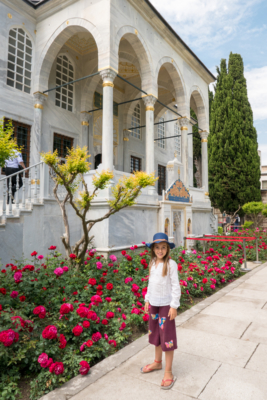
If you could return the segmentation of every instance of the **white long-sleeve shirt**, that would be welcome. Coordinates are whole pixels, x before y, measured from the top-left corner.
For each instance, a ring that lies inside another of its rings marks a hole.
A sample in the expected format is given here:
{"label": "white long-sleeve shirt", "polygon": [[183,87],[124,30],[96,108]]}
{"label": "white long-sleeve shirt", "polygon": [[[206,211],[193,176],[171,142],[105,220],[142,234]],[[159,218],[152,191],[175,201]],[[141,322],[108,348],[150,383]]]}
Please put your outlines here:
{"label": "white long-sleeve shirt", "polygon": [[162,275],[163,263],[159,263],[157,268],[154,261],[151,269],[148,286],[147,293],[145,297],[145,301],[150,303],[150,305],[157,306],[163,306],[170,305],[170,307],[176,309],[180,306],[180,301],[181,291],[178,276],[178,272],[177,265],[175,261],[170,259],[168,265],[168,273],[164,278]]}

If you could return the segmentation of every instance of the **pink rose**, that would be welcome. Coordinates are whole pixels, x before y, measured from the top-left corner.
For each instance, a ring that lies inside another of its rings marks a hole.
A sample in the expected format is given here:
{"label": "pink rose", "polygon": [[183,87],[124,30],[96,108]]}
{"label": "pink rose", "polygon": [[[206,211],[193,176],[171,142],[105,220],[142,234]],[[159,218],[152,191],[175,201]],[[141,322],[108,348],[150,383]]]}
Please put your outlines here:
{"label": "pink rose", "polygon": [[55,269],[54,272],[57,276],[61,276],[64,272],[64,270],[60,267],[59,267]]}
{"label": "pink rose", "polygon": [[17,297],[19,293],[16,291],[12,291],[11,295],[10,293],[11,298],[16,298]]}

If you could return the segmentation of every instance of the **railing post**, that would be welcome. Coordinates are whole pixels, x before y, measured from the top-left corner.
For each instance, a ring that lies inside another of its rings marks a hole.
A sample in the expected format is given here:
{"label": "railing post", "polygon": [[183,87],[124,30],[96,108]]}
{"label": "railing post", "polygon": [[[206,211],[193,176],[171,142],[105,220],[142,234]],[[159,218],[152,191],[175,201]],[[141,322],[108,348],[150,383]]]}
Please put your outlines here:
{"label": "railing post", "polygon": [[30,204],[31,202],[31,180],[32,174],[30,169],[29,171],[28,186],[28,200]]}
{"label": "railing post", "polygon": [[258,246],[258,237],[256,237],[256,261],[253,262],[256,264],[261,264],[261,261],[259,261]]}
{"label": "railing post", "polygon": [[25,171],[23,171],[23,175],[22,180],[23,183],[22,188],[22,210],[25,210]]}
{"label": "railing post", "polygon": [[241,271],[246,272],[252,271],[251,270],[247,268],[247,264],[246,253],[246,243],[244,238],[243,241],[243,245],[244,261],[244,268],[241,268]]}
{"label": "railing post", "polygon": [[6,219],[6,202],[7,186],[7,181],[6,178],[3,182],[3,219]]}
{"label": "railing post", "polygon": [[9,215],[12,215],[12,196],[11,198],[12,194],[12,178],[9,178],[9,191],[8,189],[9,197]]}
{"label": "railing post", "polygon": [[35,172],[34,187],[34,203],[37,203],[37,166],[35,166]]}
{"label": "railing post", "polygon": [[16,210],[20,209],[19,208],[19,174],[17,174],[16,177],[16,194],[15,198],[16,204]]}

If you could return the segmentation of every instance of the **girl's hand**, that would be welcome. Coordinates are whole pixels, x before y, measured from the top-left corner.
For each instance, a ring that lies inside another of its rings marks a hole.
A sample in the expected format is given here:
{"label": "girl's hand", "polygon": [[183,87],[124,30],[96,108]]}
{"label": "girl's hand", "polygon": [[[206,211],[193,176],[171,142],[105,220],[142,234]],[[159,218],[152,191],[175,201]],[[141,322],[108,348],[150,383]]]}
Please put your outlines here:
{"label": "girl's hand", "polygon": [[170,318],[170,320],[172,320],[176,318],[177,314],[177,310],[173,308],[170,308],[168,315]]}
{"label": "girl's hand", "polygon": [[149,311],[149,302],[146,302],[145,304],[145,308],[144,309],[145,313],[148,313]]}

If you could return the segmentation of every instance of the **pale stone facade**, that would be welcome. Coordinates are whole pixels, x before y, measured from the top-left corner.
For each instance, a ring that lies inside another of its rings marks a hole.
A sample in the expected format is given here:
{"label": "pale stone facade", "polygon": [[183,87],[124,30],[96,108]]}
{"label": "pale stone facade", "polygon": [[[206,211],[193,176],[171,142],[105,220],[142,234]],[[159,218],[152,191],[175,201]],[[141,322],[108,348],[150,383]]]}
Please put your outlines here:
{"label": "pale stone facade", "polygon": [[[40,161],[40,151],[53,151],[55,144],[55,134],[72,139],[74,145],[86,145],[89,149],[92,169],[86,178],[90,186],[96,162],[102,154],[102,163],[97,168],[114,170],[114,182],[124,174],[131,173],[131,163],[137,162],[140,169],[157,174],[166,169],[165,191],[178,178],[190,192],[190,202],[176,201],[167,201],[157,188],[149,188],[139,197],[137,205],[96,226],[94,231],[96,247],[104,251],[116,250],[151,239],[154,232],[165,230],[179,246],[186,235],[212,232],[215,225],[208,193],[208,170],[207,147],[209,124],[208,84],[215,80],[213,76],[195,55],[168,25],[147,0],[51,0],[46,1],[0,0],[0,72],[0,117],[6,117],[30,126],[30,166]],[[19,34],[24,31],[31,55],[23,63],[31,62],[31,75],[28,81],[12,72],[12,51],[16,51],[10,33],[13,28]],[[193,188],[193,147],[192,126],[190,122],[190,106],[195,111],[201,131],[202,145],[202,188]],[[110,195],[109,188],[94,202],[92,213],[99,216],[108,209],[106,200]],[[93,77],[76,82],[65,89],[46,91],[66,82],[97,73]],[[170,137],[181,133],[181,140],[171,139],[153,141],[157,138]],[[117,74],[126,79],[130,84],[119,78]],[[101,106],[97,107],[97,97]]]}

